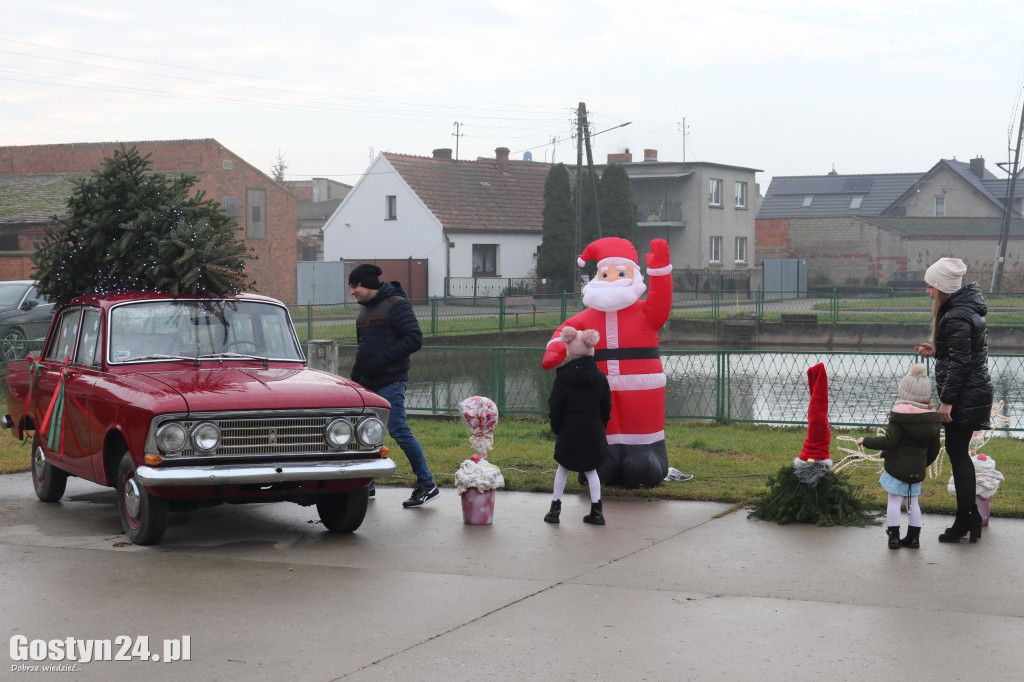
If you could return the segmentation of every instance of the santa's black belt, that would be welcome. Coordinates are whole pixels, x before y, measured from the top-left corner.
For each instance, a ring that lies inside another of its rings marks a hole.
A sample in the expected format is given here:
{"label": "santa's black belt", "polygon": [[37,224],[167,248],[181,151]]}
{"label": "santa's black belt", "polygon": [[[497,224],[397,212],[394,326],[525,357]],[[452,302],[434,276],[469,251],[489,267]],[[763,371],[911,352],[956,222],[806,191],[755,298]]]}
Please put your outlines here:
{"label": "santa's black belt", "polygon": [[660,355],[658,347],[638,347],[634,348],[597,349],[594,356],[596,361],[627,360],[637,360],[660,359]]}

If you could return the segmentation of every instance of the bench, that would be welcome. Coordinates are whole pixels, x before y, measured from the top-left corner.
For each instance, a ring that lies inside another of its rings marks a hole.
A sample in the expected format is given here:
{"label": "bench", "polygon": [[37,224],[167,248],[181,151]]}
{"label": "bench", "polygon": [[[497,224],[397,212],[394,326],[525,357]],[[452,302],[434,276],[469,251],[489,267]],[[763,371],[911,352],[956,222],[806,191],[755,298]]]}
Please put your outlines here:
{"label": "bench", "polygon": [[504,309],[505,315],[515,316],[517,325],[519,320],[519,315],[532,315],[532,322],[536,324],[536,315],[537,311],[534,297],[531,295],[519,295],[515,296],[506,296]]}
{"label": "bench", "polygon": [[781,313],[780,318],[782,323],[809,323],[816,324],[818,320],[818,315],[814,313]]}

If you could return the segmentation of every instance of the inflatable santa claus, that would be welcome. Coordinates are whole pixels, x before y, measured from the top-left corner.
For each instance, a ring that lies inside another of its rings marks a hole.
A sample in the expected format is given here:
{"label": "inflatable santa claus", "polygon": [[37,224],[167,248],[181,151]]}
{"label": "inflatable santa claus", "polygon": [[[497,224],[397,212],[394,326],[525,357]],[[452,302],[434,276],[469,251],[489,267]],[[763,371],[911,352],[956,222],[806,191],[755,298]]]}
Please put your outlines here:
{"label": "inflatable santa claus", "polygon": [[630,487],[654,487],[668,474],[668,459],[664,433],[666,379],[659,354],[659,330],[670,316],[672,301],[671,264],[668,243],[660,238],[650,243],[652,253],[646,255],[647,273],[650,278],[650,290],[645,300],[640,299],[647,289],[639,267],[637,252],[631,242],[622,238],[608,237],[593,242],[585,248],[577,263],[582,267],[591,259],[597,260],[597,274],[582,290],[585,310],[565,321],[554,333],[547,346],[542,365],[546,369],[553,369],[567,357],[566,345],[559,339],[561,329],[568,325],[580,330],[593,328],[601,333],[600,341],[595,350],[595,358],[607,377],[612,393],[612,415],[606,430],[610,456],[597,471],[603,484],[620,484]]}

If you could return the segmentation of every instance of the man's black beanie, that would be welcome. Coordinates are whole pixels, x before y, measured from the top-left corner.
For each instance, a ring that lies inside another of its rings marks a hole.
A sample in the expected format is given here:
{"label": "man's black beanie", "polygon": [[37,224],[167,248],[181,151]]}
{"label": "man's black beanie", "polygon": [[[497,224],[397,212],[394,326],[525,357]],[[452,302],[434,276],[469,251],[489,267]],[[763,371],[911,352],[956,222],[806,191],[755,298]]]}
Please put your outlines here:
{"label": "man's black beanie", "polygon": [[348,280],[350,285],[361,286],[370,289],[378,289],[382,286],[379,277],[382,273],[382,269],[375,265],[363,263],[359,265],[350,272]]}

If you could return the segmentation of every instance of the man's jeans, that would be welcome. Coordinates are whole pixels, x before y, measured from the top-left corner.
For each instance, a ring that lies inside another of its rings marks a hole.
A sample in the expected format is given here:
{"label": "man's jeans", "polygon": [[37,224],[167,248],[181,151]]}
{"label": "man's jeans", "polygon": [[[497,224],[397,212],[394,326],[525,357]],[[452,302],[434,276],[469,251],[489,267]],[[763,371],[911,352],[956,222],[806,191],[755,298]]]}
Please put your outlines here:
{"label": "man's jeans", "polygon": [[432,475],[426,463],[424,454],[420,445],[409,429],[405,409],[405,399],[406,381],[398,381],[386,385],[375,390],[376,393],[388,401],[391,405],[391,410],[387,426],[390,436],[398,443],[408,460],[417,478],[417,487],[432,487],[434,483]]}

